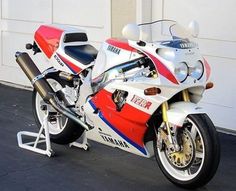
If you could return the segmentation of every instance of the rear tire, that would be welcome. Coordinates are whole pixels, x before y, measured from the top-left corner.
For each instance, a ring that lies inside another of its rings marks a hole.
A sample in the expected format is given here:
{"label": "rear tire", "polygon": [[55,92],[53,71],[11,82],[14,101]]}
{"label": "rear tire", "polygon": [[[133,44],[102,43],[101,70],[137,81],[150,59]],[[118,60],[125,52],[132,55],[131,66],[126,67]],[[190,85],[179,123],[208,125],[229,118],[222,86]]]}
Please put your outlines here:
{"label": "rear tire", "polygon": [[[77,139],[83,134],[84,130],[83,128],[78,125],[78,124],[64,116],[62,116],[58,113],[54,116],[57,120],[53,122],[49,122],[49,128],[50,140],[55,143],[60,144],[68,144],[75,141]],[[33,113],[36,123],[36,124],[40,129],[45,114],[42,110],[40,106],[43,104],[45,104],[41,97],[35,89],[33,90],[32,99],[32,103]],[[57,74],[51,74],[46,77],[46,78],[49,83],[55,92],[62,88],[65,87],[66,83],[57,76]]]}
{"label": "rear tire", "polygon": [[[191,139],[193,140],[196,153],[192,156],[194,156],[194,161],[188,169],[181,170],[171,163],[164,151],[157,148],[157,141],[154,141],[154,150],[156,159],[159,166],[164,175],[173,183],[181,187],[186,188],[194,189],[202,186],[208,183],[212,179],[215,174],[219,164],[220,158],[220,146],[218,136],[215,127],[209,118],[206,114],[192,114],[187,117],[187,120],[193,124],[193,125],[189,131],[192,138],[192,130],[193,126],[195,126],[197,130],[195,137]],[[197,149],[197,137],[201,139],[203,144],[201,146],[202,149],[200,153]]]}

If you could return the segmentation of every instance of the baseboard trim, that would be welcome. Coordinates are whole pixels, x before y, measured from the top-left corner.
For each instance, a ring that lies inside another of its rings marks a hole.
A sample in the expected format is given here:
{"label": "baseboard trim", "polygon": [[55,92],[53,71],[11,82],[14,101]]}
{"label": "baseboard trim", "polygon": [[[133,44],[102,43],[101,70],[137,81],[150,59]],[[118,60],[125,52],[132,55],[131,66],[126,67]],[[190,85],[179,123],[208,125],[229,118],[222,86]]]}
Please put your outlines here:
{"label": "baseboard trim", "polygon": [[216,127],[217,131],[223,133],[232,135],[236,136],[236,130],[228,129],[220,127]]}
{"label": "baseboard trim", "polygon": [[0,84],[12,87],[19,89],[23,89],[29,91],[33,91],[33,87],[29,86],[26,86],[13,83],[4,81],[2,80],[0,80]]}

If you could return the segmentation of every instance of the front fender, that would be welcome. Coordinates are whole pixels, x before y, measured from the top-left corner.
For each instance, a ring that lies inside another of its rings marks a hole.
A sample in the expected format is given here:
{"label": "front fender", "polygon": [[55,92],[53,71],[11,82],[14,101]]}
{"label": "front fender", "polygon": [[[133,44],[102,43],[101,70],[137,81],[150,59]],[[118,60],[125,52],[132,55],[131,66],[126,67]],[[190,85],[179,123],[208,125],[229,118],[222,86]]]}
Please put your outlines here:
{"label": "front fender", "polygon": [[171,104],[170,104],[169,108],[170,108],[167,112],[168,122],[172,123],[173,124],[178,126],[182,126],[184,122],[184,121],[189,114],[199,114],[206,113],[203,109],[196,104],[190,102],[186,102],[180,101],[182,102],[178,102]]}

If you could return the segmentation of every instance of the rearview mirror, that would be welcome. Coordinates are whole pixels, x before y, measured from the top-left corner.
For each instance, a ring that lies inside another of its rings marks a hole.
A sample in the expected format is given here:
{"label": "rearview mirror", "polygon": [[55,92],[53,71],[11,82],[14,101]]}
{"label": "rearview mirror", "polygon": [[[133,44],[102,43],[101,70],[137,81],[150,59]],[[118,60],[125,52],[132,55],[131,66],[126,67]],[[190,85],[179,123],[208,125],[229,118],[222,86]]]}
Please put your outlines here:
{"label": "rearview mirror", "polygon": [[199,26],[198,22],[193,20],[193,21],[190,22],[188,26],[188,30],[191,34],[193,37],[197,38],[199,34]]}
{"label": "rearview mirror", "polygon": [[123,28],[122,33],[123,37],[129,40],[138,41],[139,41],[140,34],[140,30],[137,24],[128,24]]}

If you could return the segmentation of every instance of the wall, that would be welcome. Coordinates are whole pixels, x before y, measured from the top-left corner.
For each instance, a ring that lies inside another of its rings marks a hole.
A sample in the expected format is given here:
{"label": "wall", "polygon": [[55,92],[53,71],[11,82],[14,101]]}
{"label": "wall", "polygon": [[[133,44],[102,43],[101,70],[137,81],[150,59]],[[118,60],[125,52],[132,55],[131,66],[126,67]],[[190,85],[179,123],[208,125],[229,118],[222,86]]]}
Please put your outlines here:
{"label": "wall", "polygon": [[131,23],[135,23],[136,21],[136,0],[112,0],[112,37],[122,37],[122,33],[121,32],[125,24]]}

